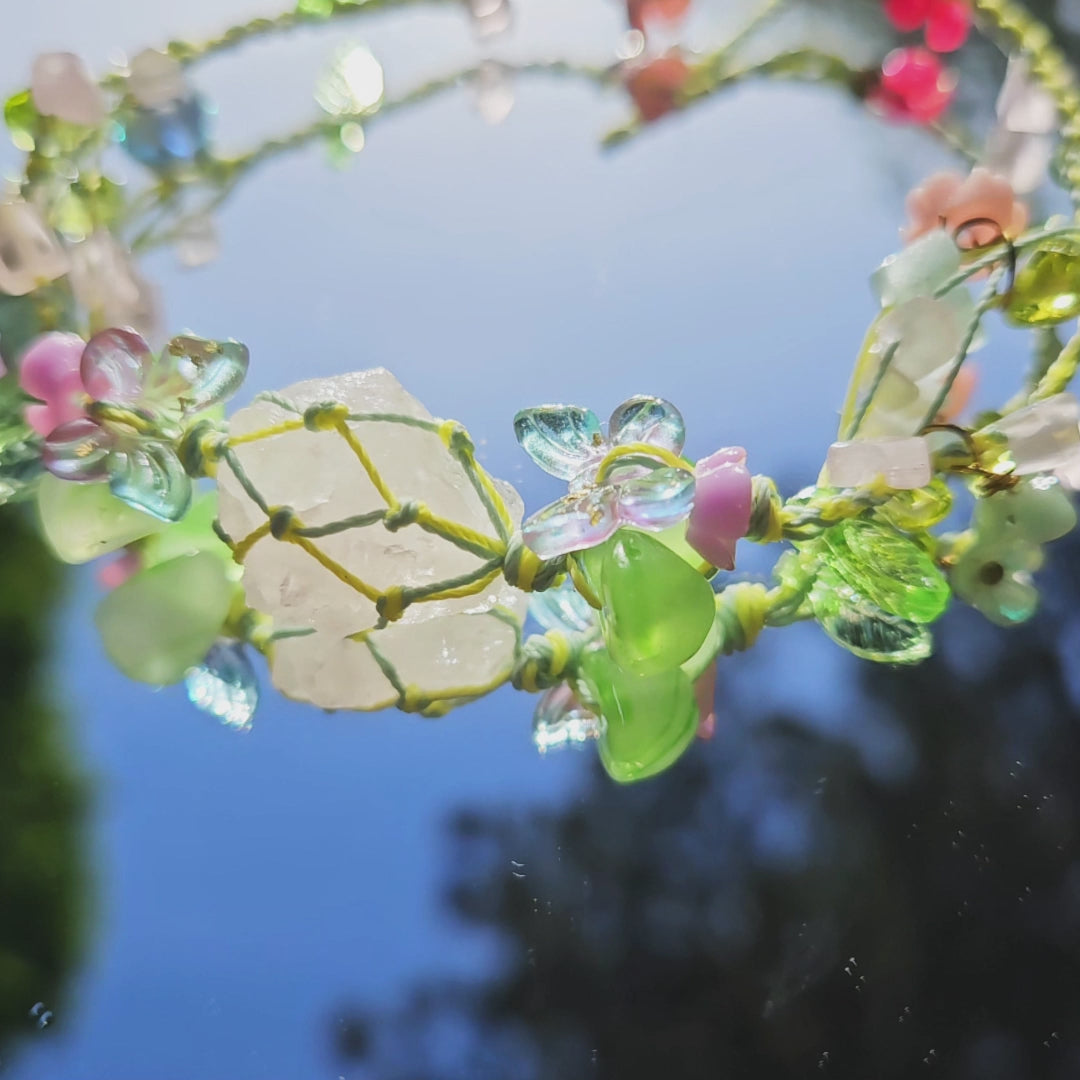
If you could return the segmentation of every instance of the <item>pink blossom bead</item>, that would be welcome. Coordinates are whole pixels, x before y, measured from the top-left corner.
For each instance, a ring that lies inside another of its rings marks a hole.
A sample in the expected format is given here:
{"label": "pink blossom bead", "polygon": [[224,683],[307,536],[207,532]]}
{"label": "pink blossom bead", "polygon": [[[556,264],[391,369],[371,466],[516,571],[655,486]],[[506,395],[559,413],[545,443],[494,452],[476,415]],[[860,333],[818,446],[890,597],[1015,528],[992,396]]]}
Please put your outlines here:
{"label": "pink blossom bead", "polygon": [[746,453],[740,446],[721,449],[697,463],[694,506],[689,517],[686,538],[689,544],[712,565],[729,570],[734,567],[736,542],[749,528],[752,505],[752,484],[750,474],[745,465]]}
{"label": "pink blossom bead", "polygon": [[78,335],[53,331],[41,337],[27,349],[19,366],[19,384],[26,393],[43,403],[26,405],[24,415],[28,424],[39,434],[47,435],[61,425],[85,416],[86,393],[80,373],[80,363],[85,343]]}
{"label": "pink blossom bead", "polygon": [[142,569],[142,563],[141,556],[135,551],[128,549],[122,552],[119,557],[104,563],[98,569],[97,576],[99,584],[104,588],[111,590],[116,588],[123,584]]}
{"label": "pink blossom bead", "polygon": [[697,737],[704,740],[711,739],[715,733],[716,725],[715,702],[715,696],[717,681],[717,666],[714,661],[696,681],[694,688],[699,715],[699,723],[697,731]]}

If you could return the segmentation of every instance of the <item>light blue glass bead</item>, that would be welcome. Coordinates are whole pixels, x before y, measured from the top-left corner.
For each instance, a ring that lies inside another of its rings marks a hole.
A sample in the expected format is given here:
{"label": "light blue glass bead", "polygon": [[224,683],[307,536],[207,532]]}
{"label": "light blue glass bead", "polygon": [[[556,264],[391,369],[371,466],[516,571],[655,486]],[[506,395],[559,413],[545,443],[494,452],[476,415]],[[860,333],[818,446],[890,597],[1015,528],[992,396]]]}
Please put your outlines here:
{"label": "light blue glass bead", "polygon": [[201,664],[190,669],[185,676],[185,685],[189,699],[196,707],[219,720],[228,727],[242,731],[250,730],[259,699],[259,690],[253,666],[243,646],[237,641],[219,640],[212,646]]}
{"label": "light blue glass bead", "polygon": [[577,406],[547,405],[522,410],[515,415],[514,428],[518,443],[543,470],[562,479],[571,480],[591,466],[598,464],[608,448],[595,412]]}
{"label": "light blue glass bead", "polygon": [[118,138],[128,153],[137,161],[156,172],[168,172],[196,161],[206,150],[208,134],[208,108],[200,97],[194,94],[156,108],[131,106],[120,120]]}

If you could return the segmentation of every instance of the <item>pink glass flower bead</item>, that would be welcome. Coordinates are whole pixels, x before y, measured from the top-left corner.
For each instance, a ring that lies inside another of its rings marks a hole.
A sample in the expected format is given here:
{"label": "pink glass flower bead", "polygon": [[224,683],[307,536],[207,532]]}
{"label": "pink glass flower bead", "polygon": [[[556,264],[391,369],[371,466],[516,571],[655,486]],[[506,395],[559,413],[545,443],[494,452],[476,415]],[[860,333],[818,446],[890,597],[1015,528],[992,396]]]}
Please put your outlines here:
{"label": "pink glass flower bead", "polygon": [[41,337],[26,350],[19,368],[19,382],[22,390],[42,403],[26,405],[24,412],[26,421],[37,433],[46,436],[56,428],[85,416],[86,392],[80,372],[80,364],[85,344],[81,338],[73,334],[54,332]]}
{"label": "pink glass flower bead", "polygon": [[729,570],[734,567],[736,541],[745,535],[749,527],[752,504],[752,480],[745,465],[746,453],[742,447],[730,447],[719,450],[698,462],[695,471],[694,505],[689,517],[686,538],[689,544],[714,566]]}

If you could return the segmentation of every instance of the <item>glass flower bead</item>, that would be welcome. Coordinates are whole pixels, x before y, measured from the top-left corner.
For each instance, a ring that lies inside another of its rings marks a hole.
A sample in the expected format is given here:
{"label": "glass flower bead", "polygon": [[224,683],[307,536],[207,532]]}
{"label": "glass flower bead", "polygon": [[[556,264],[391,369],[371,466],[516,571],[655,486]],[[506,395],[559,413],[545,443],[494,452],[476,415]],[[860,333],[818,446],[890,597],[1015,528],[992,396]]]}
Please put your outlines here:
{"label": "glass flower bead", "polygon": [[131,102],[120,114],[118,122],[118,139],[131,157],[154,172],[166,174],[194,163],[205,153],[207,146],[210,111],[201,97],[192,92],[185,96],[154,108],[147,108]]}
{"label": "glass flower bead", "polygon": [[686,542],[712,565],[727,570],[734,569],[736,543],[749,529],[753,500],[752,479],[746,467],[746,451],[740,447],[724,448],[697,462],[695,469],[694,503],[687,521]]}
{"label": "glass flower bead", "polygon": [[1038,591],[1032,583],[1031,574],[1042,562],[1038,547],[1027,543],[977,539],[956,561],[951,572],[952,585],[957,595],[996,625],[1012,626],[1027,620],[1036,612],[1039,598]]}
{"label": "glass flower bead", "polygon": [[694,741],[699,720],[694,688],[688,676],[678,668],[650,675],[642,675],[624,670],[603,649],[586,652],[580,669],[605,723],[598,744],[600,759],[609,776],[621,784],[642,780],[668,769]]}
{"label": "glass flower bead", "polygon": [[577,590],[568,578],[557,586],[532,594],[529,601],[529,615],[545,630],[565,632],[587,633],[597,626],[597,613]]}
{"label": "glass flower bead", "polygon": [[184,678],[188,698],[195,707],[221,721],[226,726],[237,731],[249,731],[258,705],[259,693],[255,671],[247,652],[240,642],[221,638],[213,644],[200,664],[188,669]]}
{"label": "glass flower bead", "polygon": [[54,234],[47,226],[36,208],[21,200],[0,203],[0,294],[11,296],[23,296],[68,272],[68,259]]}
{"label": "glass flower bead", "polygon": [[982,166],[976,166],[967,177],[955,172],[940,172],[933,175],[909,194],[905,203],[910,221],[904,237],[911,241],[931,231],[943,229],[954,236],[961,247],[979,247],[995,242],[1004,236],[1015,237],[1024,231],[1029,219],[1029,211],[1007,180]]}
{"label": "glass flower bead", "polygon": [[832,443],[827,454],[826,469],[829,485],[844,488],[867,485],[881,478],[888,487],[900,490],[920,489],[930,483],[933,473],[929,450],[925,439],[917,437],[891,437]]}
{"label": "glass flower bead", "polygon": [[1069,494],[1054,476],[1036,475],[1014,486],[977,501],[971,522],[979,541],[1012,546],[1017,544],[1042,545],[1066,535],[1077,525],[1077,512]]}
{"label": "glass flower bead", "polygon": [[534,743],[541,754],[572,746],[579,747],[600,737],[604,727],[603,721],[581,703],[571,688],[564,682],[543,692],[535,710],[532,730]]}
{"label": "glass flower bead", "polygon": [[[244,560],[243,586],[248,605],[273,619],[276,630],[308,632],[276,641],[270,666],[273,684],[288,697],[329,709],[375,710],[398,704],[399,694],[372,652],[372,647],[417,694],[445,693],[504,679],[512,666],[529,596],[498,576],[479,594],[411,604],[398,621],[383,622],[373,601],[333,574],[301,547],[268,536],[253,545]],[[489,537],[494,524],[460,460],[450,451],[430,413],[386,370],[378,369],[298,382],[275,395],[298,410],[294,413],[269,400],[256,400],[229,419],[230,436],[253,435],[295,418],[311,407],[335,401],[353,413],[403,416],[414,422],[350,421],[349,427],[398,501],[424,504],[432,513]],[[388,505],[358,463],[356,454],[339,432],[301,428],[237,444],[233,451],[250,482],[270,506],[288,507],[305,526],[318,527],[386,509]],[[485,560],[414,523],[391,533],[380,520],[366,527],[348,528],[317,539],[319,550],[376,589],[420,589],[476,572]],[[267,515],[224,464],[218,469],[219,519],[226,533],[238,541],[266,525]],[[510,484],[492,480],[506,507],[511,531],[519,525],[524,505]]]}
{"label": "glass flower bead", "polygon": [[607,649],[613,661],[625,669],[643,674],[654,674],[677,667],[692,658],[698,651],[712,627],[716,614],[715,595],[707,580],[655,538],[632,529],[622,529],[605,546],[600,559],[599,592],[602,600],[600,623]]}
{"label": "glass flower bead", "polygon": [[526,545],[545,560],[598,545],[613,535],[623,523],[659,532],[687,518],[693,504],[695,479],[692,469],[679,459],[685,436],[682,416],[672,404],[654,397],[635,397],[621,404],[611,416],[606,437],[594,412],[575,406],[542,406],[518,412],[513,425],[518,442],[543,470],[570,482],[570,494],[531,516],[521,528]]}
{"label": "glass flower bead", "polygon": [[101,125],[106,117],[106,107],[103,95],[81,58],[74,54],[65,52],[40,54],[34,61],[31,72],[30,93],[37,111],[41,116],[50,116],[76,126],[91,128]]}
{"label": "glass flower bead", "polygon": [[209,552],[185,555],[140,572],[103,597],[94,617],[107,654],[122,673],[134,680],[155,685],[168,685],[181,681],[189,669],[200,664],[219,635],[232,604],[233,594],[223,562]]}
{"label": "glass flower bead", "polygon": [[931,558],[915,541],[886,526],[869,520],[849,519],[832,527],[821,535],[819,549],[820,557],[836,576],[875,606],[887,613],[915,623],[930,623],[943,613],[949,598],[949,585]]}
{"label": "glass flower bead", "polygon": [[1011,322],[1024,326],[1051,326],[1077,317],[1080,313],[1080,245],[1062,241],[1051,241],[1039,247],[1021,268],[1008,298],[1006,313]]}
{"label": "glass flower bead", "polygon": [[1013,474],[1021,476],[1047,472],[1067,467],[1080,457],[1080,403],[1071,393],[1063,392],[1006,414],[985,429],[987,436],[1005,441],[1009,458],[1013,465]]}
{"label": "glass flower bead", "polygon": [[45,438],[43,465],[59,479],[87,483],[107,480],[114,496],[165,521],[179,521],[191,503],[191,483],[173,447],[182,419],[226,399],[235,390],[247,369],[247,349],[235,342],[217,343],[186,336],[174,339],[157,358],[142,337],[130,330],[112,329],[96,334],[86,345],[80,357],[79,376],[88,399],[84,415],[58,425]]}
{"label": "glass flower bead", "polygon": [[930,124],[940,119],[951,102],[955,88],[955,80],[935,54],[917,46],[897,49],[888,54],[883,62],[877,86],[867,95],[867,100],[878,108],[887,118],[899,122]]}
{"label": "glass flower bead", "polygon": [[18,371],[19,384],[22,390],[41,404],[28,404],[24,409],[24,420],[38,434],[45,436],[61,425],[86,416],[85,406],[87,397],[80,373],[80,363],[86,344],[77,334],[54,332],[38,337],[24,352]]}

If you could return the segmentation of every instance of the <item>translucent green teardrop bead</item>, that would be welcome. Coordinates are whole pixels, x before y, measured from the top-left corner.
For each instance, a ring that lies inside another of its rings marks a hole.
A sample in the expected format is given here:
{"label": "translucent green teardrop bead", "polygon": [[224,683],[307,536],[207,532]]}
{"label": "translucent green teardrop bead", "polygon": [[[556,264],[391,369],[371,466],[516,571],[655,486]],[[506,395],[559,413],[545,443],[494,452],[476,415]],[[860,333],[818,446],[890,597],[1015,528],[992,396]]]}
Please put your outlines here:
{"label": "translucent green teardrop bead", "polygon": [[79,484],[61,480],[49,473],[40,478],[37,496],[38,512],[45,540],[58,558],[67,563],[83,563],[164,529],[164,523],[128,505],[115,497],[105,484]]}
{"label": "translucent green teardrop bead", "polygon": [[888,527],[871,521],[847,520],[827,530],[821,538],[820,554],[824,562],[857,593],[888,614],[918,623],[932,622],[941,615],[948,603],[950,592],[948,582],[929,556],[915,541]]}
{"label": "translucent green teardrop bead", "polygon": [[618,665],[643,675],[669,671],[695,656],[707,636],[715,619],[715,596],[709,584],[701,575],[659,541],[646,533],[625,529],[619,531],[605,549],[600,570],[601,626],[609,653]]}
{"label": "translucent green teardrop bead", "polygon": [[856,656],[876,662],[907,664],[922,662],[932,653],[932,638],[924,626],[881,610],[857,592],[828,566],[821,568],[811,594],[811,603],[816,619],[831,639]]}
{"label": "translucent green teardrop bead", "polygon": [[154,685],[167,685],[181,681],[189,668],[200,664],[220,633],[233,597],[223,562],[214,554],[204,552],[178,557],[136,575],[104,597],[94,616],[107,654],[120,671],[129,678]]}
{"label": "translucent green teardrop bead", "polygon": [[1015,323],[1027,326],[1053,325],[1080,316],[1080,246],[1063,242],[1055,242],[1035,252],[1017,276],[1007,310],[1008,318]]}
{"label": "translucent green teardrop bead", "polygon": [[673,764],[693,741],[698,726],[698,713],[691,679],[679,669],[652,675],[639,675],[620,668],[604,650],[596,650],[583,657],[581,670],[606,725],[598,746],[601,761],[606,771],[617,782],[630,783],[658,774]]}

